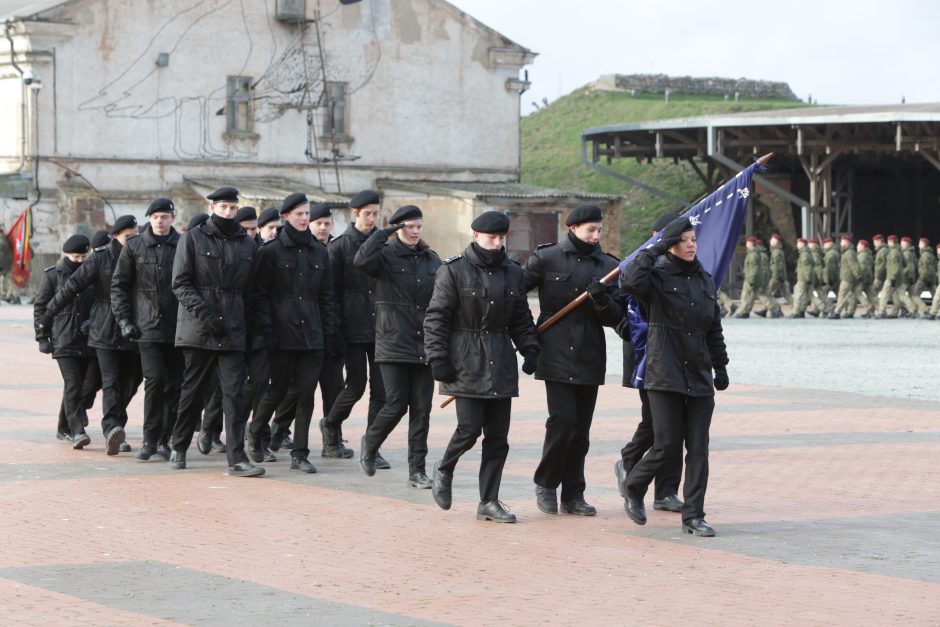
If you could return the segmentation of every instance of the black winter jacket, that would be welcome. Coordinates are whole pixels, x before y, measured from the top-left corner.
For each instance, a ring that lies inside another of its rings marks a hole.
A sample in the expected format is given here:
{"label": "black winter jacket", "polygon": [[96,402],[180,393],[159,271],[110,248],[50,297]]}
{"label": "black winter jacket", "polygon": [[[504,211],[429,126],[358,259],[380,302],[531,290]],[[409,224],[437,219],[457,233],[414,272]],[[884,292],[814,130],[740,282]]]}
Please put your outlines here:
{"label": "black winter jacket", "polygon": [[[615,300],[618,293],[617,282],[613,280],[607,290],[610,297],[607,306],[599,311],[590,299],[577,307],[540,335],[539,340],[542,350],[535,375],[536,379],[583,385],[603,385],[606,372],[606,344],[603,326],[615,327],[623,318],[622,306]],[[618,265],[617,258],[598,249],[589,255],[580,254],[568,237],[558,243],[539,246],[525,264],[525,286],[528,291],[538,287],[540,307],[539,325],[563,308],[583,292],[594,279],[601,279]]]}
{"label": "black winter jacket", "polygon": [[180,234],[172,228],[165,242],[159,244],[149,225],[140,236],[128,239],[126,244],[118,259],[110,287],[112,313],[116,321],[129,320],[142,331],[138,342],[173,344],[176,330],[178,302],[172,290],[172,269]]}
{"label": "black winter jacket", "polygon": [[440,383],[440,394],[485,399],[494,399],[518,396],[518,365],[512,343],[523,353],[540,350],[536,330],[525,294],[522,268],[516,262],[506,259],[499,267],[487,267],[470,245],[462,254],[444,261],[437,273],[433,292],[424,323],[426,355],[429,365],[450,361],[458,378],[454,383]]}
{"label": "black winter jacket", "polygon": [[375,342],[375,279],[362,272],[354,263],[355,255],[367,237],[350,224],[346,231],[328,244],[333,276],[333,289],[340,306],[340,333],[347,344],[371,344]]}
{"label": "black winter jacket", "polygon": [[647,248],[639,252],[623,272],[621,284],[624,290],[638,297],[647,313],[649,325],[648,334],[646,375],[644,386],[646,390],[674,392],[696,397],[714,396],[713,368],[724,368],[728,362],[715,286],[711,277],[696,260],[694,270],[686,272],[669,256],[659,257]]}
{"label": "black winter jacket", "polygon": [[[172,289],[179,302],[175,340],[175,346],[220,351],[242,351],[246,349],[246,331],[250,302],[250,283],[258,247],[241,227],[232,237],[225,236],[211,219],[184,234],[179,239],[173,266]],[[213,317],[221,319],[227,333],[219,337],[213,336],[208,320]]]}
{"label": "black winter jacket", "polygon": [[326,246],[311,236],[308,244],[296,245],[284,227],[275,238],[263,244],[259,250],[254,294],[257,316],[255,332],[263,336],[269,348],[281,350],[324,350],[325,339],[335,334],[336,320],[330,261]]}
{"label": "black winter jacket", "polygon": [[375,361],[379,363],[426,363],[424,340],[424,325],[425,313],[433,292],[435,275],[441,264],[440,257],[421,239],[414,250],[403,244],[396,235],[390,242],[388,232],[377,229],[360,248],[354,259],[355,265],[368,275],[377,279],[376,296]]}
{"label": "black winter jacket", "polygon": [[88,340],[88,346],[94,348],[121,350],[137,350],[135,345],[121,337],[120,330],[111,312],[110,291],[111,281],[116,261],[121,253],[123,247],[117,239],[112,239],[109,244],[95,249],[72,275],[47,305],[47,315],[55,315],[71,303],[74,298],[89,287],[93,285],[95,301],[91,313],[91,325]]}
{"label": "black winter jacket", "polygon": [[47,305],[61,287],[65,285],[72,273],[63,257],[55,266],[45,269],[33,304],[36,341],[49,340],[53,346],[52,358],[71,357],[83,357],[94,353],[87,346],[87,335],[81,332],[81,324],[89,319],[94,301],[94,293],[91,287],[87,288],[76,298],[54,316],[53,324],[51,329],[40,328],[40,322],[47,312]]}

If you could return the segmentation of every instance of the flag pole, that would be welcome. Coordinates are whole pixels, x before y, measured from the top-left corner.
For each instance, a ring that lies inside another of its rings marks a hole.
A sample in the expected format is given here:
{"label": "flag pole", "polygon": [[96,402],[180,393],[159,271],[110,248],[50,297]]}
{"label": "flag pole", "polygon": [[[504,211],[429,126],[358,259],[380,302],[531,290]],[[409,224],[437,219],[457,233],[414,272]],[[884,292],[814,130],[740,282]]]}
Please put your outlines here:
{"label": "flag pole", "polygon": [[[588,297],[588,292],[583,292],[564,307],[542,323],[537,329],[538,333],[542,333],[555,324],[571,311],[583,303]],[[605,285],[617,278],[621,272],[618,265],[600,280],[600,283]],[[756,160],[762,167],[772,158],[774,153],[770,152]],[[450,396],[439,405],[441,409],[445,408],[456,399],[456,396]],[[724,181],[719,187],[728,181]]]}

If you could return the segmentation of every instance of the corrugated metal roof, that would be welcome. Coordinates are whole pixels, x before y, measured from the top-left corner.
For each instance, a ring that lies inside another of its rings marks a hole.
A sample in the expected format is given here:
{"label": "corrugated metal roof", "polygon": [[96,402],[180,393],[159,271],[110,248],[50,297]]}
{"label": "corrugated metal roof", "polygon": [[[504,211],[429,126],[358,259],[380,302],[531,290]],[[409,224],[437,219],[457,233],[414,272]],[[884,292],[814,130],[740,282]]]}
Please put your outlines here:
{"label": "corrugated metal roof", "polygon": [[71,0],[23,1],[25,0],[0,0],[0,21],[5,21],[9,19],[28,19],[32,18],[38,14],[58,6],[65,4]]}
{"label": "corrugated metal roof", "polygon": [[619,200],[620,196],[549,188],[510,182],[463,182],[441,181],[415,181],[384,179],[376,182],[380,188],[415,192],[435,196],[446,196],[476,199],[492,198],[523,199],[547,199],[570,198],[589,200],[601,200],[612,202]]}
{"label": "corrugated metal roof", "polygon": [[591,128],[581,132],[583,137],[621,132],[717,127],[786,125],[884,123],[905,122],[940,122],[940,103],[915,104],[807,107],[681,118],[632,123]]}
{"label": "corrugated metal roof", "polygon": [[342,206],[350,201],[347,197],[327,192],[317,187],[289,179],[277,177],[253,178],[229,178],[201,177],[197,179],[186,178],[183,180],[198,193],[204,196],[223,186],[232,186],[238,188],[240,198],[255,200],[281,200],[290,194],[301,190],[314,202],[331,202]]}

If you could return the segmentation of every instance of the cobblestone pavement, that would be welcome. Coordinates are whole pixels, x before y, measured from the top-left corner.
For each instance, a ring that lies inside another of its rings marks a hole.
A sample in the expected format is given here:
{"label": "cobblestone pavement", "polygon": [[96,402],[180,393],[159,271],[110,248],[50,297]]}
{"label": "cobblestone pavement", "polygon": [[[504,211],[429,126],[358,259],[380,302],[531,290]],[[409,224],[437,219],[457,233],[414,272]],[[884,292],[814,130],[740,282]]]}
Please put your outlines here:
{"label": "cobblestone pavement", "polygon": [[[478,447],[466,455],[456,470],[453,510],[438,510],[428,492],[406,487],[406,429],[396,429],[382,451],[394,468],[365,478],[355,460],[312,459],[320,471],[313,476],[289,473],[283,454],[261,480],[224,477],[224,455],[200,456],[193,446],[189,470],[171,473],[164,462],[138,462],[129,455],[106,457],[99,428],[89,428],[93,443],[77,452],[53,438],[62,381],[51,359],[35,351],[28,306],[0,308],[0,531],[5,539],[0,555],[0,624],[42,625],[203,624],[604,624],[940,624],[940,409],[911,392],[915,368],[936,368],[937,324],[889,320],[869,328],[854,321],[816,322],[823,341],[794,346],[797,321],[733,321],[727,328],[733,364],[731,389],[718,395],[712,430],[711,478],[705,506],[718,537],[694,538],[680,534],[678,515],[651,510],[645,528],[629,522],[615,487],[612,466],[639,417],[637,393],[621,388],[614,373],[599,397],[587,462],[588,500],[599,509],[598,517],[547,516],[536,510],[531,476],[539,458],[546,414],[543,384],[524,376],[515,407],[501,497],[519,517],[519,525],[476,522]],[[439,458],[455,424],[452,407],[432,413],[429,462]],[[846,371],[880,369],[879,386],[840,387]],[[757,380],[747,363],[763,363],[758,349],[766,342],[782,348]],[[129,442],[140,444],[142,393],[130,407]],[[827,374],[802,387],[787,371],[802,365]],[[355,444],[364,429],[364,404],[359,404],[345,431]],[[882,326],[903,330],[901,348],[893,349]],[[90,413],[94,425],[100,417],[98,404]],[[925,353],[911,362],[907,350]],[[893,359],[906,368],[884,368]],[[861,342],[858,353],[843,345]]]}

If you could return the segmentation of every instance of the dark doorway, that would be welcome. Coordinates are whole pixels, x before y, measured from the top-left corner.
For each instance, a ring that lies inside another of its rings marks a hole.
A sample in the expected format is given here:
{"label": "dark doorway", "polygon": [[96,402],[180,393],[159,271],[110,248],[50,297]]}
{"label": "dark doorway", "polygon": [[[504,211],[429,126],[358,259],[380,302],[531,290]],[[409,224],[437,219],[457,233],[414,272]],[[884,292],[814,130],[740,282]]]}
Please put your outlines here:
{"label": "dark doorway", "polygon": [[506,246],[508,256],[522,265],[533,252],[537,245],[556,242],[558,237],[558,223],[559,215],[556,211],[551,213],[529,212],[522,213],[514,212],[506,212],[511,221]]}

